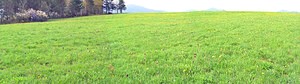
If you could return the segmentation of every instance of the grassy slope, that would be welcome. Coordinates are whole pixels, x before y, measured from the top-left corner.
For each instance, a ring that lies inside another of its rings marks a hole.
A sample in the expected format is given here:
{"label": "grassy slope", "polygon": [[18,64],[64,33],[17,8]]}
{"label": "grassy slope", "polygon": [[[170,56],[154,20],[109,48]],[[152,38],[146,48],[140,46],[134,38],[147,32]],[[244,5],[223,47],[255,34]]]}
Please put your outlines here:
{"label": "grassy slope", "polygon": [[61,19],[40,23],[13,24],[7,25],[0,25],[0,83],[28,82],[45,83],[70,83],[93,82],[101,82],[112,83],[116,82],[137,83],[170,83],[174,82],[181,83],[191,82],[214,83],[243,83],[247,82],[268,83],[300,83],[300,14],[276,13],[236,12],[192,12],[190,13],[173,13],[151,14],[132,14],[100,16],[94,16],[66,19]]}

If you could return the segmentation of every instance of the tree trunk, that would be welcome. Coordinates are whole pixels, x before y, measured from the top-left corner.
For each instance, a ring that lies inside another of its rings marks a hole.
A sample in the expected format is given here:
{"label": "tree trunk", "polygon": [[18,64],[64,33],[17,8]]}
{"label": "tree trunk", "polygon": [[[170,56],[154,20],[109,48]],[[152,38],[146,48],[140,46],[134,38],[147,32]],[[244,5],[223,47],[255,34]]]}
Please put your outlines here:
{"label": "tree trunk", "polygon": [[108,6],[107,8],[106,6],[106,14],[108,14],[109,10]]}

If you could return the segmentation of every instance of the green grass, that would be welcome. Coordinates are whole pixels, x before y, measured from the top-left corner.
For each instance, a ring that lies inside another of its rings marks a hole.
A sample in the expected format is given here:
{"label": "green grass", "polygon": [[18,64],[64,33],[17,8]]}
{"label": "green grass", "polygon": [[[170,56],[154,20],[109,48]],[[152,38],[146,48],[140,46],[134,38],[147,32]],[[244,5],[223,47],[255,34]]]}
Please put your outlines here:
{"label": "green grass", "polygon": [[189,13],[162,13],[140,14],[125,14],[115,15],[93,16],[65,19],[58,19],[40,23],[31,23],[0,25],[0,83],[68,83],[155,83],[243,83],[261,83],[274,84],[283,83],[300,84],[300,14],[257,12],[191,12]]}

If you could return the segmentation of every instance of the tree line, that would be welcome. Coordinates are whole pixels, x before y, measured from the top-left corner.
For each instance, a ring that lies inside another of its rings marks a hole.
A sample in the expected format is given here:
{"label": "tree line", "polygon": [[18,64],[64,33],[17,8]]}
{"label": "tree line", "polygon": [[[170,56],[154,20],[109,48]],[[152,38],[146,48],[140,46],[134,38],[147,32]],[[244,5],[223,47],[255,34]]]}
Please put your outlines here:
{"label": "tree line", "polygon": [[113,0],[103,0],[103,9],[104,9],[106,14],[112,14],[114,9],[115,10],[116,10],[117,13],[123,13],[123,10],[126,10],[126,6],[124,0],[118,0],[117,2],[113,2]]}
{"label": "tree line", "polygon": [[121,12],[126,9],[124,0],[112,1],[114,0],[0,0],[0,24],[3,23],[25,22],[36,21],[45,21],[50,18],[61,18],[70,17],[83,16],[99,14],[108,13],[108,14],[113,13],[111,12],[115,10]]}

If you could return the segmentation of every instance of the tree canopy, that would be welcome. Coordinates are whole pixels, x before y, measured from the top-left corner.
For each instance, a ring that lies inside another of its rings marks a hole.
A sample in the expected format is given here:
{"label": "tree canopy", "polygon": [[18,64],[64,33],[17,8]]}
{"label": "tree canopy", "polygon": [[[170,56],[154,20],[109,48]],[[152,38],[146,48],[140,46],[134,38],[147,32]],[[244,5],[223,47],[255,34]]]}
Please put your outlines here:
{"label": "tree canopy", "polygon": [[[32,18],[33,15],[37,15],[38,18],[40,14],[45,14],[47,17],[44,18],[61,18],[68,17],[83,16],[99,14],[106,14],[115,13],[112,11],[120,11],[121,14],[123,12],[121,11],[126,9],[124,0],[119,0],[117,3],[112,0],[0,0],[0,24],[3,23],[24,22],[28,21],[26,20],[22,20],[25,19]],[[35,13],[41,13],[39,14],[33,14]],[[30,10],[32,12],[27,12]],[[26,15],[26,14],[30,14],[31,15]]]}

